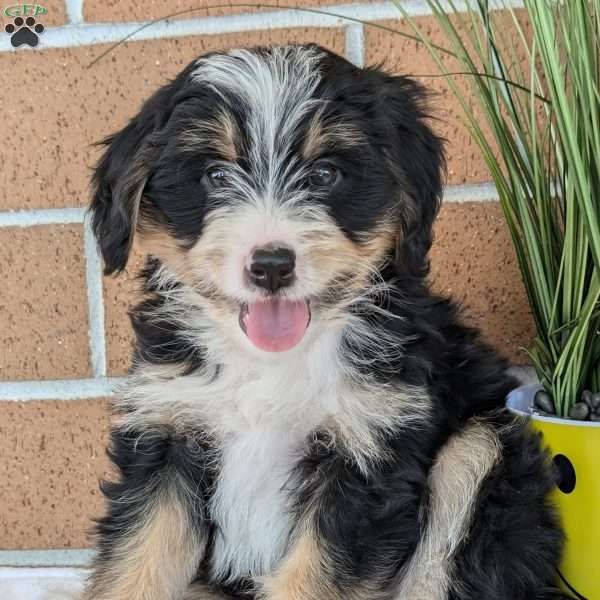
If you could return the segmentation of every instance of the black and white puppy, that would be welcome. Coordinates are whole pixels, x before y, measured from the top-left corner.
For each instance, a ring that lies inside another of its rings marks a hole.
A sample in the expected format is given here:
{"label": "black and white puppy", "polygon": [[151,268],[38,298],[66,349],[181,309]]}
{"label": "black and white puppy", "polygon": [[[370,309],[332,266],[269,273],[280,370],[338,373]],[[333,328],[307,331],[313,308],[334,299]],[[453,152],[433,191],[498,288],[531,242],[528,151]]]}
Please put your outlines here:
{"label": "black and white puppy", "polygon": [[371,68],[361,69],[315,45],[242,49],[202,56],[153,96],[123,130],[110,137],[94,175],[93,224],[109,274],[125,269],[134,236],[151,257],[143,274],[145,298],[131,315],[138,343],[128,384],[115,403],[111,455],[121,478],[104,486],[109,508],[99,524],[98,556],[85,597],[95,600],[170,600],[245,597],[269,600],[533,600],[560,596],[553,583],[563,537],[547,497],[554,483],[538,439],[503,409],[504,398],[515,384],[501,359],[458,319],[452,302],[432,295],[427,285],[428,255],[442,188],[443,155],[441,142],[428,127],[423,89],[416,82]]}

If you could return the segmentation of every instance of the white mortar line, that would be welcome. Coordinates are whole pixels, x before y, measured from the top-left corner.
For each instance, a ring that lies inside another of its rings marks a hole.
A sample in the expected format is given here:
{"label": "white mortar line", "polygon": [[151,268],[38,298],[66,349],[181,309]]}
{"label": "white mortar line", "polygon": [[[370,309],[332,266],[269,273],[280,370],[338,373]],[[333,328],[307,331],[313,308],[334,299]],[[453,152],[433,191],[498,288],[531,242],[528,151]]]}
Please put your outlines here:
{"label": "white mortar line", "polygon": [[[50,380],[30,381],[0,382],[0,401],[56,400],[66,400],[89,399],[113,396],[118,387],[124,385],[126,381],[126,377],[108,377],[104,378],[69,380]],[[538,382],[534,367],[526,365],[516,365],[509,368],[512,374],[524,383]]]}
{"label": "white mortar line", "polygon": [[83,22],[83,0],[65,0],[66,10],[70,23],[74,24],[78,24]]}
{"label": "white mortar line", "polygon": [[[155,23],[134,35],[131,39],[135,41],[196,35],[212,35],[237,32],[289,28],[320,27],[336,27],[350,24],[346,18],[357,19],[367,22],[400,18],[401,13],[392,1],[371,4],[348,4],[336,6],[325,6],[318,9],[328,12],[331,16],[288,9],[267,12],[247,13],[217,17],[210,17],[168,20]],[[39,45],[39,50],[50,48],[64,48],[103,43],[116,43],[143,25],[150,22],[130,22],[126,23],[73,24],[48,29],[44,32]],[[421,16],[432,14],[425,0],[404,0],[403,5],[409,16]],[[1,36],[0,41],[0,52],[12,52],[17,50],[11,45],[9,36]],[[507,4],[514,6],[522,6],[522,0],[507,0]],[[465,2],[455,2],[459,10],[465,6]],[[18,51],[34,51],[36,50],[22,46]]]}
{"label": "white mortar line", "polygon": [[[16,382],[0,382],[0,401],[38,401],[61,400],[82,400],[112,397],[120,386],[125,385],[126,377],[111,377],[105,378],[70,380],[24,381]],[[533,366],[519,365],[510,367],[509,372],[524,384],[537,383],[538,380]],[[0,565],[4,564],[0,559]]]}
{"label": "white mortar line", "polygon": [[363,67],[365,59],[364,38],[364,26],[361,24],[353,24],[346,27],[345,38],[345,55],[348,60],[359,67]]}
{"label": "white mortar line", "polygon": [[[0,382],[0,401],[67,400],[79,400],[100,398],[113,396],[120,386],[125,385],[126,377],[108,377],[102,378],[71,380],[52,380],[30,381]],[[533,366],[520,365],[510,367],[509,371],[524,384],[539,382]]]}
{"label": "white mortar line", "polygon": [[[63,208],[61,209],[37,209],[0,212],[0,227],[27,227],[39,225],[85,223],[86,208]],[[477,202],[498,201],[498,195],[493,183],[483,183],[479,184],[472,184],[450,185],[444,189],[444,202]]]}
{"label": "white mortar line", "polygon": [[[125,377],[104,378],[69,380],[24,381],[10,382],[0,382],[0,401],[35,401],[58,400],[78,400],[93,399],[113,396],[120,386],[124,385],[126,381]],[[524,384],[538,382],[533,366],[512,366],[509,371]],[[0,565],[5,564],[0,561]]]}
{"label": "white mortar line", "polygon": [[68,380],[13,381],[9,382],[0,382],[0,401],[61,400],[75,400],[108,397],[113,395],[117,387],[124,384],[125,378],[110,377],[112,378],[103,378]]}
{"label": "white mortar line", "polygon": [[452,203],[475,202],[483,202],[498,201],[499,197],[494,183],[483,183],[479,184],[450,185],[445,188],[442,201]]}
{"label": "white mortar line", "polygon": [[86,273],[89,327],[89,342],[92,370],[95,377],[104,377],[106,373],[105,315],[104,310],[103,283],[103,271],[102,262],[91,226],[90,220],[86,220],[84,228],[84,250],[86,262]]}
{"label": "white mortar line", "polygon": [[77,567],[84,568],[89,566],[95,554],[95,550],[85,549],[50,549],[48,550],[0,550],[0,567]]}
{"label": "white mortar line", "polygon": [[38,209],[11,211],[4,211],[0,212],[0,227],[27,227],[39,225],[60,224],[83,223],[86,210],[85,208],[58,208],[54,209]]}

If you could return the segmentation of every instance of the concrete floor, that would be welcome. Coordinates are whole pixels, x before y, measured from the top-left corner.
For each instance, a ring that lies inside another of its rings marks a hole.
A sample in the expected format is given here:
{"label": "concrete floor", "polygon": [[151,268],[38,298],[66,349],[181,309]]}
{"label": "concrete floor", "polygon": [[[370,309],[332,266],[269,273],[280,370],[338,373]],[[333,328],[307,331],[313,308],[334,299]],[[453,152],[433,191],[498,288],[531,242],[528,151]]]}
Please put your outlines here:
{"label": "concrete floor", "polygon": [[83,589],[83,584],[87,571],[81,568],[59,567],[0,567],[0,599],[5,600],[76,600]]}

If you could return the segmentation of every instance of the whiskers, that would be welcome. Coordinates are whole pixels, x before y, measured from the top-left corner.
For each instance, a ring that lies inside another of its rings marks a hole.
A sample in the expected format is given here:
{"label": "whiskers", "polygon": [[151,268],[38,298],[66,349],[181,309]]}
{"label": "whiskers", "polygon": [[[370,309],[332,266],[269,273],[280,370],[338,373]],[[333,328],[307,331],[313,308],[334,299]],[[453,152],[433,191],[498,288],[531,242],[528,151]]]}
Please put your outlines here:
{"label": "whiskers", "polygon": [[405,344],[413,339],[409,336],[401,336],[402,324],[406,318],[393,308],[403,301],[402,295],[393,281],[386,281],[381,274],[382,270],[365,260],[362,264],[354,265],[354,271],[341,273],[332,280],[326,292],[319,296],[319,307],[322,311],[321,318],[326,323],[343,323],[342,345],[348,356],[346,363],[354,377],[365,378],[365,368],[376,367],[380,372],[396,372],[398,362],[404,355]]}

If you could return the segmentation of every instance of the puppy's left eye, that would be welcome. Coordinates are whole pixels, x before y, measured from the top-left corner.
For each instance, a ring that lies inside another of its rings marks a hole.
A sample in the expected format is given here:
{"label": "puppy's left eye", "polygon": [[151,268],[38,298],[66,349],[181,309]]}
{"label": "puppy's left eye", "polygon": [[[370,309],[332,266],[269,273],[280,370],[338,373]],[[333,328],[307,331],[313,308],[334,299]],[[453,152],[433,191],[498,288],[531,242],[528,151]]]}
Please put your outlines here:
{"label": "puppy's left eye", "polygon": [[226,183],[227,179],[227,172],[225,168],[221,167],[214,167],[206,171],[204,178],[203,178],[209,187],[214,188],[222,187]]}
{"label": "puppy's left eye", "polygon": [[308,179],[311,186],[317,188],[328,188],[333,186],[339,180],[340,176],[339,170],[336,167],[329,163],[316,163],[313,167],[309,174]]}

